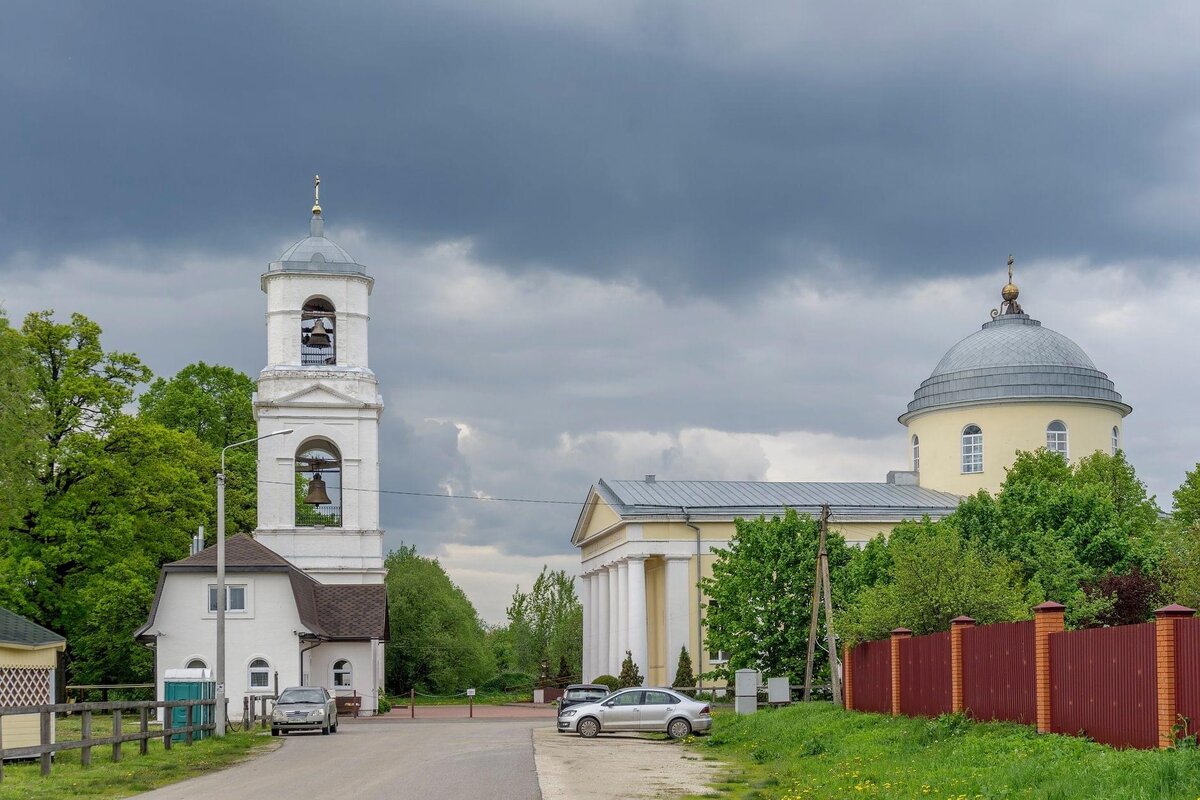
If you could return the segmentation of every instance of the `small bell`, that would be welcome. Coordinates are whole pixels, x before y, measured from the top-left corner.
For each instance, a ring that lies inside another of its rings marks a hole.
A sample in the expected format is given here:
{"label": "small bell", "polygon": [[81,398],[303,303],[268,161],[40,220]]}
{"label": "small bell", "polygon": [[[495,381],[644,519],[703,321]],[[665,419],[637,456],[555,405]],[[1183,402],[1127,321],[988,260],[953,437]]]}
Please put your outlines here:
{"label": "small bell", "polygon": [[313,477],[310,482],[307,494],[304,501],[306,503],[315,506],[331,504],[331,500],[326,490],[326,485],[318,472]]}
{"label": "small bell", "polygon": [[311,330],[307,337],[306,343],[309,347],[318,348],[327,348],[331,346],[331,340],[327,331],[321,318],[317,318],[315,321]]}

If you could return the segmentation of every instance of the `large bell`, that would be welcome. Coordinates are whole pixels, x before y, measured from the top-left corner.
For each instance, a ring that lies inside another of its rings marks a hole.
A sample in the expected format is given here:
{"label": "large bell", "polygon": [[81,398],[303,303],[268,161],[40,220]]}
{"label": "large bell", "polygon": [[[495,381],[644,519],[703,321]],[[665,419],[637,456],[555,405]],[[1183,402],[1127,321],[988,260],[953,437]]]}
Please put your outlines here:
{"label": "large bell", "polygon": [[331,339],[327,331],[321,318],[317,318],[307,338],[306,344],[310,347],[317,348],[327,348],[331,346]]}
{"label": "large bell", "polygon": [[318,472],[312,477],[304,502],[313,506],[326,505],[332,502],[326,490],[326,485]]}

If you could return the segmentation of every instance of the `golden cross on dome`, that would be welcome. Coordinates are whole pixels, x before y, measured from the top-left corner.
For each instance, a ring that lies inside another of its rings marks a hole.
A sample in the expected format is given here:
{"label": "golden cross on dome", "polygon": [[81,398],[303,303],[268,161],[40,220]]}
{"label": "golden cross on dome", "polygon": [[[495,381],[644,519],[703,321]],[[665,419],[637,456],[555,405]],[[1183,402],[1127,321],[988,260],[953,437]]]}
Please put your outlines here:
{"label": "golden cross on dome", "polygon": [[319,175],[314,175],[314,204],[311,212],[315,215],[321,215],[321,208],[319,204],[319,191],[320,179]]}
{"label": "golden cross on dome", "polygon": [[1013,270],[1014,258],[1011,253],[1008,258],[1007,264],[1008,268],[1008,281],[1011,285],[1013,277]]}

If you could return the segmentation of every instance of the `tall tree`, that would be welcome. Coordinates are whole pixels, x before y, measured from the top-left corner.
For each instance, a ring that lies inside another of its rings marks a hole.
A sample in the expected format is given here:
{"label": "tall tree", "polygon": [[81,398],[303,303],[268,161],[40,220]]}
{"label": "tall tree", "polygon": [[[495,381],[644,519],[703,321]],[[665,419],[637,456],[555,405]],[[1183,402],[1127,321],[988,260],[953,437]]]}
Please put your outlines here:
{"label": "tall tree", "polygon": [[565,658],[574,677],[582,674],[582,607],[575,593],[574,579],[563,570],[553,571],[544,566],[529,592],[523,592],[518,585],[506,613],[509,621],[508,638],[513,650],[515,668],[519,671],[537,674],[543,659],[552,665]]}
{"label": "tall tree", "polygon": [[[711,577],[701,580],[701,589],[709,598],[706,615],[708,649],[729,651],[729,661],[720,674],[731,679],[734,669],[755,668],[774,675],[804,675],[819,531],[817,522],[790,509],[780,518],[737,519],[730,547],[717,553]],[[841,536],[830,530],[827,543],[835,603],[840,608],[843,596],[838,586],[851,555]],[[819,648],[818,671],[828,669],[827,659]],[[819,641],[825,641],[822,630]]]}
{"label": "tall tree", "polygon": [[1193,469],[1186,473],[1184,481],[1173,493],[1174,506],[1173,519],[1184,527],[1192,526],[1200,523],[1200,462]]}
{"label": "tall tree", "polygon": [[478,686],[495,672],[495,665],[487,639],[487,631],[466,595],[449,578],[437,560],[419,556],[413,546],[402,546],[389,554],[385,562],[391,639],[387,646],[386,663],[387,688],[394,692],[405,692],[411,688],[431,693],[448,694]]}
{"label": "tall tree", "polygon": [[[254,381],[247,375],[229,367],[198,362],[185,367],[169,379],[157,378],[139,398],[139,416],[173,429],[191,433],[218,452],[227,445],[253,438],[257,433],[252,404]],[[228,451],[226,468],[226,504],[230,533],[253,531],[257,523],[257,452],[252,446]]]}
{"label": "tall tree", "polygon": [[42,473],[46,443],[46,416],[31,404],[33,379],[31,354],[22,335],[11,327],[7,319],[0,312],[0,352],[5,352],[6,366],[0,372],[0,451],[5,455],[0,467],[0,533],[21,525],[26,516],[36,512],[40,499],[38,476]]}

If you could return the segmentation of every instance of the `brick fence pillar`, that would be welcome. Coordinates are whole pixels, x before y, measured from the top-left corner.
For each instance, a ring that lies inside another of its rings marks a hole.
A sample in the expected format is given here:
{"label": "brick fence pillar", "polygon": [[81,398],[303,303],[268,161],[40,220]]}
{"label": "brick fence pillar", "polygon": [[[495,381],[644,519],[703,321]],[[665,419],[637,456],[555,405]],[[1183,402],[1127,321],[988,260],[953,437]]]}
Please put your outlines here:
{"label": "brick fence pillar", "polygon": [[854,685],[853,680],[852,649],[849,644],[843,646],[843,683],[845,708],[848,710],[853,710],[853,689]]}
{"label": "brick fence pillar", "polygon": [[891,633],[890,646],[891,676],[892,698],[891,696],[892,715],[897,716],[901,714],[900,707],[901,694],[900,683],[901,666],[900,651],[900,642],[911,637],[913,632],[906,628],[896,628]]}
{"label": "brick fence pillar", "polygon": [[975,620],[968,616],[961,616],[951,620],[950,638],[951,654],[951,713],[964,713],[963,673],[963,637],[966,629],[976,624]]}
{"label": "brick fence pillar", "polygon": [[1037,726],[1038,733],[1050,733],[1052,718],[1051,692],[1052,689],[1049,638],[1052,633],[1065,631],[1065,606],[1057,602],[1047,601],[1035,607],[1035,675]]}
{"label": "brick fence pillar", "polygon": [[1193,616],[1196,610],[1177,604],[1155,610],[1155,617],[1157,696],[1158,747],[1169,748],[1175,745],[1174,727],[1177,719],[1176,631],[1176,620]]}

